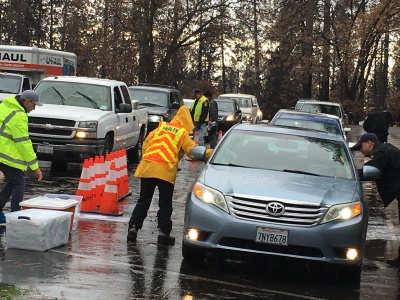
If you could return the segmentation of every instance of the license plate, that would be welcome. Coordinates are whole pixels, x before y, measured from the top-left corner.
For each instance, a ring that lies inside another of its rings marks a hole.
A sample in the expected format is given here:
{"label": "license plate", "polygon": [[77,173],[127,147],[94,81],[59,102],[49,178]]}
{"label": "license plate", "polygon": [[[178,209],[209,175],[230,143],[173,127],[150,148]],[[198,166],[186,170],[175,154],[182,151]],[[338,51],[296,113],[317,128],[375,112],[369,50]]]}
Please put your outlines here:
{"label": "license plate", "polygon": [[53,146],[45,145],[38,145],[37,150],[38,153],[53,154]]}
{"label": "license plate", "polygon": [[257,242],[271,244],[284,246],[288,246],[288,232],[287,230],[283,230],[270,228],[261,227],[257,227],[256,239],[254,240]]}

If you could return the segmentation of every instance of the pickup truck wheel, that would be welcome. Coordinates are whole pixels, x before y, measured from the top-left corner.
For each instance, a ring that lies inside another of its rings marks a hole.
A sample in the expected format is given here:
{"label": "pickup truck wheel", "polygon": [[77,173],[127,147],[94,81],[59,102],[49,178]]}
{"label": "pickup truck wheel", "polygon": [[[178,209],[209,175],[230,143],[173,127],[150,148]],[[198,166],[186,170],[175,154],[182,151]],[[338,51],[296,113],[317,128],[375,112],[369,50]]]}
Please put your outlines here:
{"label": "pickup truck wheel", "polygon": [[103,155],[105,155],[111,152],[112,152],[112,150],[113,144],[112,139],[110,135],[106,135],[104,145]]}
{"label": "pickup truck wheel", "polygon": [[135,147],[127,150],[127,157],[129,161],[135,163],[139,163],[142,158],[142,149],[144,137],[143,132],[141,131],[137,144]]}

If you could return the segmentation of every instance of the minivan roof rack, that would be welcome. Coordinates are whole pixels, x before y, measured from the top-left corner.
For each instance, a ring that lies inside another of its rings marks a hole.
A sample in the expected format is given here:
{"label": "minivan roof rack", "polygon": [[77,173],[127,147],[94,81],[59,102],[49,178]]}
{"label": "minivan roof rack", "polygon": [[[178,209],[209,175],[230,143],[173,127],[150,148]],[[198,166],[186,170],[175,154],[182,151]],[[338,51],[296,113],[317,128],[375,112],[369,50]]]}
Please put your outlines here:
{"label": "minivan roof rack", "polygon": [[159,84],[147,83],[138,83],[138,86],[144,86],[159,87],[174,89],[176,89],[176,88],[172,86]]}

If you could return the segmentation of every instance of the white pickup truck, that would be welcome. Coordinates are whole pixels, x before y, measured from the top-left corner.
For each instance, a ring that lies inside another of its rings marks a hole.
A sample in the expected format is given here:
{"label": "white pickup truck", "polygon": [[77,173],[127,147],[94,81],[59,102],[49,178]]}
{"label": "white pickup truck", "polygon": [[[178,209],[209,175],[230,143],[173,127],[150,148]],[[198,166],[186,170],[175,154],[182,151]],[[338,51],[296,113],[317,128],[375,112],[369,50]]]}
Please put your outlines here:
{"label": "white pickup truck", "polygon": [[71,76],[45,77],[35,88],[44,106],[37,106],[35,110],[29,113],[29,133],[39,160],[49,160],[56,163],[65,162],[81,162],[86,158],[104,154],[125,148],[129,162],[139,162],[142,156],[142,144],[147,132],[148,115],[147,108],[138,106],[138,101],[131,101],[128,88],[124,82],[112,80]]}

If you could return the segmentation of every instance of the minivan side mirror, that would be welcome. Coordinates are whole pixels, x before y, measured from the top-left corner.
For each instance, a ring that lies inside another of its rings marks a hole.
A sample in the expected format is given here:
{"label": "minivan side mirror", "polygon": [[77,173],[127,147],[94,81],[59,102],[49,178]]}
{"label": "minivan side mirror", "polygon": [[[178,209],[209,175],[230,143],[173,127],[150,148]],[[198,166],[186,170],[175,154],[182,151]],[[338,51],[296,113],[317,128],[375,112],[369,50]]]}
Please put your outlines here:
{"label": "minivan side mirror", "polygon": [[171,105],[171,109],[179,109],[180,108],[180,104],[177,102],[173,102]]}

